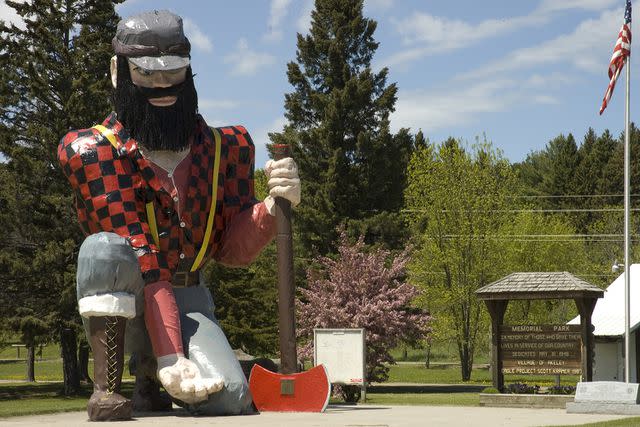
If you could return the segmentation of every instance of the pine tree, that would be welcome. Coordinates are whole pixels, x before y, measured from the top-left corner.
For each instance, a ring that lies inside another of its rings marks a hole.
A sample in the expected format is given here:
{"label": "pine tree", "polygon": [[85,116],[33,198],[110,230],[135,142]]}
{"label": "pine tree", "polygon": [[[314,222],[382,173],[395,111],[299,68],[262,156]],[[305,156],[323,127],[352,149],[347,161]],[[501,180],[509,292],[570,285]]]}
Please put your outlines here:
{"label": "pine tree", "polygon": [[402,194],[406,181],[405,171],[413,145],[413,138],[406,129],[392,135],[389,128],[389,114],[394,110],[397,88],[395,84],[387,84],[388,69],[384,68],[375,74],[371,68],[371,61],[378,45],[373,36],[377,26],[376,21],[363,17],[363,0],[316,0],[309,34],[305,36],[298,34],[296,61],[288,64],[287,77],[295,92],[285,94],[286,117],[289,121],[283,132],[270,135],[272,142],[290,144],[299,167],[303,188],[303,202],[296,210],[297,231],[308,256],[332,252],[338,224],[346,223],[352,234],[365,234],[368,243],[382,241],[393,248],[402,245],[404,229],[397,213],[403,204]]}
{"label": "pine tree", "polygon": [[[215,300],[215,315],[232,347],[258,357],[273,357],[277,355],[278,334],[277,291],[277,261],[275,243],[271,242],[250,266],[242,268],[230,268],[211,262],[204,272]],[[263,200],[268,194],[266,175],[263,170],[256,170],[255,175],[255,191],[257,200]]]}
{"label": "pine tree", "polygon": [[16,2],[7,0],[5,4],[15,10],[25,23],[21,26],[0,23],[0,151],[7,161],[0,185],[0,200],[7,204],[10,215],[5,226],[6,237],[0,248],[0,275],[3,282],[2,303],[8,303],[1,315],[9,316],[21,307],[47,323],[48,337],[61,342],[66,395],[77,392],[79,385],[76,349],[76,336],[80,323],[75,300],[75,268],[78,248],[82,238],[74,213],[71,190],[58,165],[56,157],[58,141],[69,129],[88,127],[100,121],[108,112],[110,44],[118,19],[113,6],[121,0],[33,0],[29,2]]}

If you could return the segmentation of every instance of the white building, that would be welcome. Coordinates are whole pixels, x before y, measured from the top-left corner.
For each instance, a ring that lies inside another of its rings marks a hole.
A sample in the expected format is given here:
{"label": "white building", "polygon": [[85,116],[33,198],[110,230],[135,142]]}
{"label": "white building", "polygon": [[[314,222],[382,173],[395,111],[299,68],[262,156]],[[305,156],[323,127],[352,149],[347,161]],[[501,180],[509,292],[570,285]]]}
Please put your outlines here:
{"label": "white building", "polygon": [[[594,332],[595,338],[595,358],[593,371],[594,381],[624,381],[624,347],[625,324],[624,271],[606,290],[603,297],[597,301],[592,317],[592,323],[595,328]],[[630,353],[631,358],[630,371],[630,382],[638,382],[638,372],[640,372],[640,347],[640,264],[632,264],[630,271],[631,284],[630,295]],[[579,315],[567,323],[572,324],[580,324]]]}

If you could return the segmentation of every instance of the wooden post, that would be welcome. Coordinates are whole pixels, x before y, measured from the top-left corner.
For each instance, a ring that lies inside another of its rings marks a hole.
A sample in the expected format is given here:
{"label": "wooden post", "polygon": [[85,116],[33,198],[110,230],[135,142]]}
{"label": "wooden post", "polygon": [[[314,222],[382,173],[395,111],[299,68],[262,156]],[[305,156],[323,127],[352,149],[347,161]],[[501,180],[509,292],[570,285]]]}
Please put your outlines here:
{"label": "wooden post", "polygon": [[[293,260],[293,249],[291,215],[291,203],[286,199],[277,196],[275,201],[276,209],[276,221],[277,231],[276,240],[278,275],[278,287],[279,295],[278,299],[279,315],[279,338],[281,361],[280,372],[284,374],[292,374],[298,372],[296,340],[295,297],[295,290]],[[290,156],[290,149],[288,145],[274,145],[274,160],[279,160]]]}
{"label": "wooden post", "polygon": [[593,329],[591,319],[592,314],[598,298],[574,298],[580,315],[582,342],[582,380],[588,382],[593,381],[593,362],[594,340]]}
{"label": "wooden post", "polygon": [[635,358],[636,374],[634,378],[632,378],[632,382],[636,382],[637,383],[640,377],[640,330],[636,329],[635,333],[634,331],[635,337]]}
{"label": "wooden post", "polygon": [[491,339],[492,343],[491,360],[492,378],[494,387],[502,393],[504,389],[504,376],[502,372],[502,361],[500,343],[500,326],[502,326],[508,302],[508,300],[484,300],[490,314],[492,321],[492,326]]}

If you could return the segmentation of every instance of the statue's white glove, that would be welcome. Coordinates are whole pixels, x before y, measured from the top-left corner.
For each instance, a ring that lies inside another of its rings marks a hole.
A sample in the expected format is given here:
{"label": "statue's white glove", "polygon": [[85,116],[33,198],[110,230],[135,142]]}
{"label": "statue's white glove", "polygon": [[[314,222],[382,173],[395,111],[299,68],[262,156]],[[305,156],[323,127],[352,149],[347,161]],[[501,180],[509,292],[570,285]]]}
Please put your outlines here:
{"label": "statue's white glove", "polygon": [[193,404],[207,399],[209,394],[212,394],[222,389],[224,382],[223,378],[219,376],[211,378],[202,378],[199,368],[191,361],[179,353],[158,357],[158,379],[165,389],[171,396],[188,404]]}
{"label": "statue's white glove", "polygon": [[270,215],[275,216],[275,197],[281,197],[290,201],[292,206],[296,206],[300,203],[301,193],[301,188],[297,165],[292,158],[288,157],[277,161],[271,160],[267,161],[265,168],[265,172],[268,182],[269,194],[264,201]]}

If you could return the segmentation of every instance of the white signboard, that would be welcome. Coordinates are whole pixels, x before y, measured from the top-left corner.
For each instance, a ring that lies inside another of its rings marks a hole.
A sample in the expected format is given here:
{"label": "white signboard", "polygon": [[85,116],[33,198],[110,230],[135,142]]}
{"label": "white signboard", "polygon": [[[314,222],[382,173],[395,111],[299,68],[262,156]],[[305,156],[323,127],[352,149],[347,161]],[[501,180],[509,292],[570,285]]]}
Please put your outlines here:
{"label": "white signboard", "polygon": [[341,384],[365,385],[365,371],[366,361],[365,333],[364,329],[314,329],[314,361],[315,365],[323,364],[327,371],[330,383]]}

